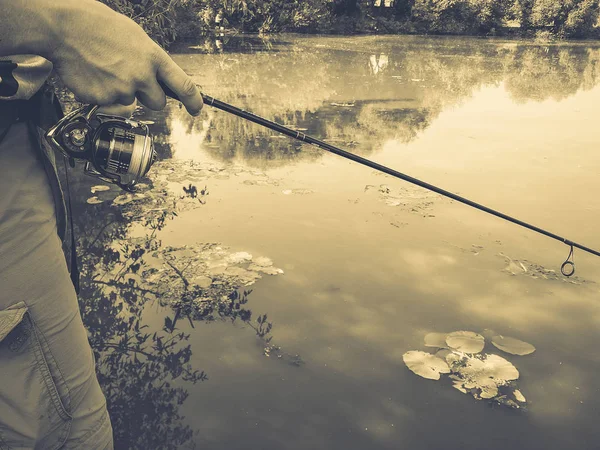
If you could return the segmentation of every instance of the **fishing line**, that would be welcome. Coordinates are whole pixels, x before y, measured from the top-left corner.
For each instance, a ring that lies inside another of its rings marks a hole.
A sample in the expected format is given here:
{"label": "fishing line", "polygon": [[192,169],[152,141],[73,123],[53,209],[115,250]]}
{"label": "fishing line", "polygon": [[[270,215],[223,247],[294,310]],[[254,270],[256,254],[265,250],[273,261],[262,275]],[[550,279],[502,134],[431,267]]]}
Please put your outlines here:
{"label": "fishing line", "polygon": [[[566,244],[570,247],[570,253],[561,267],[561,273],[568,278],[575,273],[574,254],[574,247],[596,256],[600,256],[600,252],[538,227],[458,195],[446,190],[367,159],[300,132],[291,129],[279,124],[206,95],[202,93],[203,103],[245,119],[298,140],[314,145],[320,148],[371,168],[424,188],[510,222]],[[168,87],[164,83],[160,82],[162,88],[169,97],[179,100],[178,96]]]}

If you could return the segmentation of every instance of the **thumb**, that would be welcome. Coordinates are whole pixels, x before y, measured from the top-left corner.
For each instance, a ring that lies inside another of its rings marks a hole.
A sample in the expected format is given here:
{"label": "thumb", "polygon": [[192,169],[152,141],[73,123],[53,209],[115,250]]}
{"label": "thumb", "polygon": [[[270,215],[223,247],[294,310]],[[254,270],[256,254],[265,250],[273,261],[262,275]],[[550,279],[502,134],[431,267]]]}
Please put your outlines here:
{"label": "thumb", "polygon": [[202,96],[199,89],[189,76],[172,60],[165,52],[164,56],[158,68],[157,77],[158,81],[163,83],[174,95],[172,96],[182,102],[190,114],[196,116],[199,114],[203,106]]}

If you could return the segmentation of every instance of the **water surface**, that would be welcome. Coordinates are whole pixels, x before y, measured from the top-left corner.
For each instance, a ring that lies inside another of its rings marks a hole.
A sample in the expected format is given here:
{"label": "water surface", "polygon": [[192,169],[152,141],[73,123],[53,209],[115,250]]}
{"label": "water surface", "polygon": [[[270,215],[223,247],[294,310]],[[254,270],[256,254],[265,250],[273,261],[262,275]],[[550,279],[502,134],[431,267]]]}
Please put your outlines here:
{"label": "water surface", "polygon": [[[532,449],[597,448],[600,437],[596,422],[600,406],[598,341],[600,260],[576,250],[577,276],[573,283],[548,271],[558,271],[569,250],[567,246],[403,182],[303,144],[207,106],[199,118],[191,118],[173,101],[164,112],[146,114],[159,138],[161,158],[224,170],[188,182],[210,190],[202,207],[181,213],[153,234],[164,247],[217,242],[232,249],[270,258],[285,274],[264,277],[254,284],[247,305],[255,318],[265,312],[273,326],[270,335],[284,357],[264,356],[264,343],[244,321],[177,322],[177,329],[189,334],[189,364],[207,374],[208,380],[194,384],[168,377],[167,389],[180,388],[181,401],[165,400],[160,384],[149,393],[144,380],[136,381],[120,362],[108,366],[104,383],[115,382],[113,415],[123,447],[172,448],[156,436],[179,433],[181,448],[240,449]],[[383,37],[307,37],[285,35],[265,41],[255,37],[227,37],[205,42],[180,44],[172,57],[198,82],[206,93],[589,246],[599,248],[600,128],[598,124],[600,46],[595,42],[543,45],[527,42],[465,38]],[[408,350],[422,350],[425,333],[489,329],[533,343],[538,350],[531,356],[507,356],[520,371],[519,387],[528,400],[526,413],[479,401],[452,388],[450,382],[421,379],[406,368],[401,357]],[[150,330],[160,330],[170,310],[150,300],[133,311]],[[124,293],[102,294],[98,286],[86,293],[110,310]],[[530,264],[526,273],[509,273],[507,257]],[[81,207],[83,222],[107,212],[87,204]],[[155,432],[143,422],[148,416],[161,417]],[[131,388],[118,388],[118,378],[130,379]],[[132,400],[143,391],[146,403]],[[88,326],[99,326],[90,312]],[[105,240],[105,259],[112,240]]]}

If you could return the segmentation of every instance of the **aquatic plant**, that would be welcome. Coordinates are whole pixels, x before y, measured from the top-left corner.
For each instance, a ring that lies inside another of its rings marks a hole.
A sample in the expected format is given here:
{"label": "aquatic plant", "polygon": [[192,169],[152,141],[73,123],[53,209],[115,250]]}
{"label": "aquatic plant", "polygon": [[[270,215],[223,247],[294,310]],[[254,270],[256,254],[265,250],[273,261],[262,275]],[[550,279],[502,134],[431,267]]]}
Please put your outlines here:
{"label": "aquatic plant", "polygon": [[440,380],[440,374],[450,373],[451,371],[447,363],[442,359],[434,355],[420,351],[409,351],[403,355],[403,359],[408,368],[416,374],[424,378],[435,380]]}
{"label": "aquatic plant", "polygon": [[[157,162],[150,178],[137,185],[135,193],[123,193],[113,186],[92,184],[92,178],[80,176],[71,179],[72,204],[78,210],[74,217],[81,273],[80,309],[96,361],[98,378],[106,398],[113,425],[116,448],[138,449],[159,448],[176,450],[193,440],[194,430],[184,423],[178,409],[188,397],[187,387],[175,379],[191,383],[208,380],[208,375],[191,364],[192,348],[188,341],[190,334],[182,330],[181,321],[186,321],[194,328],[198,323],[220,321],[241,322],[262,345],[262,354],[294,366],[303,364],[301,356],[287,352],[272,342],[272,323],[266,313],[256,315],[249,306],[250,286],[263,276],[281,275],[283,271],[269,258],[211,243],[174,247],[163,245],[158,233],[182,212],[203,207],[209,197],[209,188],[199,182],[224,175],[222,170],[206,165],[201,168],[189,162]],[[149,304],[162,305],[165,317],[162,326],[151,330],[145,325],[142,313]]]}
{"label": "aquatic plant", "polygon": [[[469,331],[457,331],[449,333],[428,333],[424,338],[425,346],[439,349],[435,354],[419,351],[409,351],[403,354],[403,359],[407,367],[414,373],[426,379],[440,380],[442,374],[447,374],[454,388],[465,394],[471,394],[476,400],[486,399],[505,406],[516,409],[525,408],[526,398],[517,387],[516,382],[519,378],[519,373],[516,367],[508,360],[498,355],[490,353],[479,353],[485,348],[485,336]],[[518,355],[526,355],[535,352],[535,346],[518,339],[494,334],[489,330],[486,335],[492,334],[491,343],[497,348],[507,353]]]}
{"label": "aquatic plant", "polygon": [[521,356],[530,354],[535,351],[535,347],[529,343],[513,338],[505,336],[500,335],[492,336],[491,342],[495,347],[507,353]]}

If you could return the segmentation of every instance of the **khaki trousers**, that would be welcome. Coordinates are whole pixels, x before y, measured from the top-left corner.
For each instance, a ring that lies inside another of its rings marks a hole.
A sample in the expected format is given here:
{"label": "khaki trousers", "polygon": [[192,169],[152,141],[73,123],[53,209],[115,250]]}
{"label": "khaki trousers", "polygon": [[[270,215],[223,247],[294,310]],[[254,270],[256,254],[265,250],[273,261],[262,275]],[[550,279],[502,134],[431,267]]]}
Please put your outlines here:
{"label": "khaki trousers", "polygon": [[105,398],[97,381],[94,358],[80,314],[76,295],[70,279],[56,227],[55,204],[37,145],[24,123],[13,124],[9,133],[0,145],[0,449],[92,449],[104,450],[113,448],[112,429]]}

